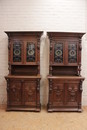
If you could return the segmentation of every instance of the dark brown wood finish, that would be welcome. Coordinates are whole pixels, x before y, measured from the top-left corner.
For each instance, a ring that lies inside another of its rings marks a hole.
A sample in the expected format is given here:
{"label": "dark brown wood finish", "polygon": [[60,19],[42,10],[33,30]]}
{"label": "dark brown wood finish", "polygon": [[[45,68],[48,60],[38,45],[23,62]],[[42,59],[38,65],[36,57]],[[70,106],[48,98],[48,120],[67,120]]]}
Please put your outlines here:
{"label": "dark brown wood finish", "polygon": [[50,49],[49,74],[48,78],[49,82],[49,95],[48,104],[47,106],[48,112],[61,111],[77,111],[81,112],[82,110],[81,106],[82,106],[81,100],[82,96],[82,83],[84,79],[84,77],[81,77],[80,73],[81,69],[81,37],[82,37],[84,33],[71,33],[53,32],[48,32],[48,34],[50,41]]}
{"label": "dark brown wood finish", "polygon": [[5,78],[7,82],[7,110],[16,110],[33,111],[40,111],[41,107],[40,100],[40,78],[41,80],[40,71],[40,39],[42,32],[5,32],[8,36],[8,58],[9,72],[8,76],[5,76]]}

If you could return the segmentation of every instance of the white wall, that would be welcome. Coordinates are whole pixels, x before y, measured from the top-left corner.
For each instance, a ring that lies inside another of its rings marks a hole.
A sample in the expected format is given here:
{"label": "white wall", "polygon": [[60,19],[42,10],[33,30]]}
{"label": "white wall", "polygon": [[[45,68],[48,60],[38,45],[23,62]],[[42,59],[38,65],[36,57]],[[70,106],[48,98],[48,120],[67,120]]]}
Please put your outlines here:
{"label": "white wall", "polygon": [[[0,0],[0,104],[5,104],[6,102],[6,83],[4,77],[4,76],[8,74],[8,60],[7,53],[8,55],[7,44],[7,37],[4,31],[11,31],[9,30],[16,31],[14,30],[18,31],[20,30],[23,31],[29,31],[33,30],[40,31],[53,31],[72,32],[83,32],[87,31],[86,28],[86,13],[87,7],[86,0]],[[47,88],[48,90],[48,85],[47,81],[46,76],[48,73],[48,49],[48,45],[45,41],[43,37],[42,39],[41,50],[41,72],[42,76],[41,87],[41,100],[42,104],[47,104],[47,97],[48,93]],[[84,82],[83,100],[83,104],[86,105],[87,105],[87,87],[86,89],[87,81],[87,71],[86,67],[87,63],[86,57],[87,53],[87,40],[85,35],[83,38],[83,47],[82,58],[83,56],[82,63],[82,75],[86,77],[86,79]]]}

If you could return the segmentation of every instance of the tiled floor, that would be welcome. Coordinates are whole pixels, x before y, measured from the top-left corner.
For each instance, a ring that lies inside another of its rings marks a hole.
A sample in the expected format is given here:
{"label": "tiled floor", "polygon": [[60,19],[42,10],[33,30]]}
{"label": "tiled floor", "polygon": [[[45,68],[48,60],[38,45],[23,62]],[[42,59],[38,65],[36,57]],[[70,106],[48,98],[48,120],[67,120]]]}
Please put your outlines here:
{"label": "tiled floor", "polygon": [[10,111],[12,112],[6,112],[4,108],[0,108],[0,130],[87,130],[87,107],[83,107],[83,111],[82,113],[72,112],[59,112],[51,113],[47,113],[46,109],[42,109],[40,113],[28,112],[16,112]]}

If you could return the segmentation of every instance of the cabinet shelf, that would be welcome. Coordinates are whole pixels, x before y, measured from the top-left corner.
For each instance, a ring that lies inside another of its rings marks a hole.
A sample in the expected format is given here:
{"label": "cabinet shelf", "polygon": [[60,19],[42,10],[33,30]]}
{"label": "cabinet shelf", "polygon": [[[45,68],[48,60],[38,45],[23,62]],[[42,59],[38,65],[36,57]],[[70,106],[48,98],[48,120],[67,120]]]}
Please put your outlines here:
{"label": "cabinet shelf", "polygon": [[40,75],[32,76],[23,76],[19,75],[21,76],[11,75],[5,76],[6,79],[41,79],[41,76]]}
{"label": "cabinet shelf", "polygon": [[71,80],[69,79],[75,80],[76,79],[80,80],[84,80],[85,78],[81,76],[52,76],[48,75],[47,78],[50,79],[66,79]]}

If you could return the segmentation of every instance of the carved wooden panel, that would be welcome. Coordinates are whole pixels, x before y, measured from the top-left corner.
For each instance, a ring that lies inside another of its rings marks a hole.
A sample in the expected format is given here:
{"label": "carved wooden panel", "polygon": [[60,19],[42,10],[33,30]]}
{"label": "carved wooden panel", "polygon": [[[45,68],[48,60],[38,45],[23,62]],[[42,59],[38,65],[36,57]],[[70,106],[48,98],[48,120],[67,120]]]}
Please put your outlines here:
{"label": "carved wooden panel", "polygon": [[78,105],[79,93],[79,84],[73,83],[69,83],[71,84],[67,84],[66,92],[67,90],[66,94],[67,92],[66,101],[66,105],[71,106],[77,106]]}
{"label": "carved wooden panel", "polygon": [[[71,77],[67,76],[48,76],[49,80],[49,92],[48,107],[48,111],[81,111],[81,100],[82,86],[82,82],[85,79],[81,77],[78,78],[77,76],[69,76]],[[80,78],[83,79],[83,80],[80,80]]]}
{"label": "carved wooden panel", "polygon": [[23,84],[23,99],[24,105],[32,105],[30,106],[35,105],[36,105],[36,81],[35,80],[33,81],[25,81]]}
{"label": "carved wooden panel", "polygon": [[21,105],[22,101],[21,98],[22,100],[21,91],[21,82],[18,80],[13,80],[15,81],[10,81],[10,83],[8,83],[9,85],[7,89],[8,91],[8,104],[11,105]]}
{"label": "carved wooden panel", "polygon": [[53,104],[54,106],[59,105],[59,106],[64,104],[64,94],[65,96],[64,92],[65,94],[64,89],[64,84],[55,83],[54,85],[53,83]]}

